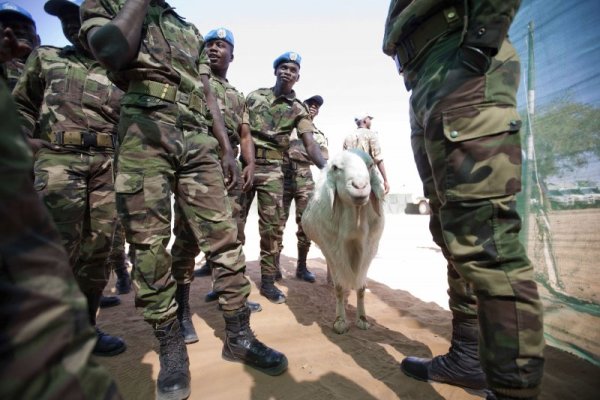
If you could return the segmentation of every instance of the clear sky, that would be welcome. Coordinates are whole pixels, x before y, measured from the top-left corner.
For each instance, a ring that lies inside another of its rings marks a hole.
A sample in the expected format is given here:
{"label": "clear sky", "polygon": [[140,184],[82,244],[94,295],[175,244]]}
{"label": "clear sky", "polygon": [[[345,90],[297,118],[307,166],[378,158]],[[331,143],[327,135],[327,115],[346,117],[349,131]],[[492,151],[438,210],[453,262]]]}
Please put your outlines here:
{"label": "clear sky", "polygon": [[[245,94],[260,87],[271,87],[275,81],[272,66],[273,59],[287,51],[295,51],[302,56],[301,77],[295,88],[298,98],[304,99],[316,94],[322,95],[325,102],[315,123],[328,136],[331,155],[340,150],[345,136],[355,128],[354,116],[366,112],[374,116],[372,129],[378,131],[383,149],[384,159],[392,192],[401,193],[409,191],[420,193],[421,189],[410,147],[410,132],[408,120],[408,95],[391,59],[381,52],[384,24],[390,0],[305,0],[301,1],[275,0],[226,0],[216,1],[168,0],[169,4],[203,33],[220,26],[230,29],[235,37],[234,61],[229,68],[228,80]],[[44,0],[11,0],[30,11],[36,20],[39,33],[43,44],[61,46],[66,44],[57,18],[47,15],[43,10]]]}

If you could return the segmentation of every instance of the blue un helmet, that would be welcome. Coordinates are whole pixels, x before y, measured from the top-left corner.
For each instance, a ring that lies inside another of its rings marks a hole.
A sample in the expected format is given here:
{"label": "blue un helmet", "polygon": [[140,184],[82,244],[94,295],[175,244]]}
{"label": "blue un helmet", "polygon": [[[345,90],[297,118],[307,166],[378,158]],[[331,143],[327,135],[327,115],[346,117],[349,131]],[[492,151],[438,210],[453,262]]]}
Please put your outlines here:
{"label": "blue un helmet", "polygon": [[65,6],[71,7],[76,6],[78,9],[84,0],[48,0],[44,6],[44,10],[49,14],[55,16],[60,16]]}
{"label": "blue un helmet", "polygon": [[232,32],[224,27],[221,27],[216,29],[209,31],[204,38],[206,42],[217,40],[222,40],[228,43],[234,48],[234,37]]}
{"label": "blue un helmet", "polygon": [[32,16],[28,11],[21,7],[13,3],[6,1],[8,2],[0,2],[0,15],[13,16],[18,16],[23,17],[31,22],[35,27],[35,22]]}
{"label": "blue un helmet", "polygon": [[289,51],[291,52],[288,52],[284,53],[274,60],[273,64],[273,68],[276,69],[282,63],[288,62],[292,62],[296,64],[297,64],[299,68],[301,64],[301,57],[298,53]]}

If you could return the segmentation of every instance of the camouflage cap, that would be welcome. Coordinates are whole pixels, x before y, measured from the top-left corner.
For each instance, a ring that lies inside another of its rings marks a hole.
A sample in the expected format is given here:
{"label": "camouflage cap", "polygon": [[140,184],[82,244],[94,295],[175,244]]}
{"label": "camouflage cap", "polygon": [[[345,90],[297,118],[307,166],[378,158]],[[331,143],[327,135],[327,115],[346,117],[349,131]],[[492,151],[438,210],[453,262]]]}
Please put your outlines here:
{"label": "camouflage cap", "polygon": [[374,117],[369,113],[363,113],[354,118],[355,123],[357,123],[357,124],[362,121],[363,121],[368,118],[370,119],[374,119]]}
{"label": "camouflage cap", "polygon": [[72,6],[79,7],[83,2],[83,0],[48,0],[44,6],[44,10],[49,14],[55,16],[59,16],[64,10],[64,6],[74,7]]}
{"label": "camouflage cap", "polygon": [[298,53],[289,51],[291,52],[288,52],[284,53],[274,60],[273,64],[273,68],[275,69],[282,63],[288,62],[292,62],[296,64],[300,67],[302,58],[301,57]]}
{"label": "camouflage cap", "polygon": [[324,101],[323,97],[319,95],[314,95],[304,100],[304,103],[313,103],[319,106],[320,107],[323,105]]}
{"label": "camouflage cap", "polygon": [[234,37],[232,32],[225,28],[221,27],[210,31],[204,36],[205,42],[216,40],[222,40],[228,43],[234,48]]}
{"label": "camouflage cap", "polygon": [[32,22],[35,27],[35,22],[32,16],[28,11],[21,7],[13,3],[9,2],[0,2],[0,15],[4,15],[11,16],[17,15],[23,17]]}

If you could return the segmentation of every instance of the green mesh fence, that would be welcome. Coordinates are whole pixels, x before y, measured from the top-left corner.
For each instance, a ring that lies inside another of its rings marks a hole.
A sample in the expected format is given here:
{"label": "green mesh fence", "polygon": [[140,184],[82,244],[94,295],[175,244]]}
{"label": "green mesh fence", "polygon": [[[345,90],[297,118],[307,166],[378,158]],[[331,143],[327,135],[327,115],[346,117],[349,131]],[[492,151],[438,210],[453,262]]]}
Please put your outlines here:
{"label": "green mesh fence", "polygon": [[523,141],[524,157],[523,190],[518,201],[523,217],[523,240],[527,246],[529,255],[535,266],[536,274],[545,308],[545,333],[548,344],[576,354],[600,366],[600,95],[600,3],[596,0],[580,0],[575,2],[556,0],[524,0],[511,28],[510,38],[520,54],[522,65],[522,77],[518,100],[520,113],[524,120]]}

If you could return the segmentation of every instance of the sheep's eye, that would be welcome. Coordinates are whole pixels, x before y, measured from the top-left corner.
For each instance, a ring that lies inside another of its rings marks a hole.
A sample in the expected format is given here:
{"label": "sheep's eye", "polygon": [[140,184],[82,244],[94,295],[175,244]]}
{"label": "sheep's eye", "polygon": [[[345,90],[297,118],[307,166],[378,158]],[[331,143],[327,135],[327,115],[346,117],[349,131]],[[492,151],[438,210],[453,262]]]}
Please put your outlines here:
{"label": "sheep's eye", "polygon": [[332,171],[338,171],[339,169],[340,168],[336,165],[333,165],[332,169],[334,170]]}

